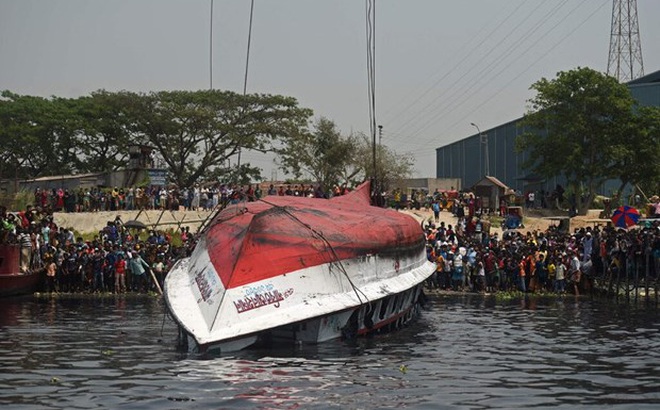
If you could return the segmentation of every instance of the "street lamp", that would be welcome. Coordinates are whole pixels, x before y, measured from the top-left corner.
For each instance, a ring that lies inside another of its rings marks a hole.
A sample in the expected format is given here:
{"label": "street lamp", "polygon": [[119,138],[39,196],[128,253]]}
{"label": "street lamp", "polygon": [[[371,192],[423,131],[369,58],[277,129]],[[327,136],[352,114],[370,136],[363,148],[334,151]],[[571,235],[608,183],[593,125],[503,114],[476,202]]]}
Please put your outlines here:
{"label": "street lamp", "polygon": [[479,137],[480,137],[480,143],[485,145],[485,175],[488,176],[489,174],[489,154],[488,139],[488,135],[486,134],[482,134],[479,127],[474,123],[470,124],[475,127],[477,129]]}

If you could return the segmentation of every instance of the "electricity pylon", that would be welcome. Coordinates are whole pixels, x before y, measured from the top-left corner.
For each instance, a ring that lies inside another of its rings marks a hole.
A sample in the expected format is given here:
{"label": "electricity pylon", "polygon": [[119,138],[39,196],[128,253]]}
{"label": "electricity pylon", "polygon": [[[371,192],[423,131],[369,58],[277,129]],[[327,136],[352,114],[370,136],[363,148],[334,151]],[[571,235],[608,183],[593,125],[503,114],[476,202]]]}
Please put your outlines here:
{"label": "electricity pylon", "polygon": [[644,75],[643,63],[636,0],[614,0],[613,4],[610,43],[607,74],[617,78],[621,82],[631,81]]}

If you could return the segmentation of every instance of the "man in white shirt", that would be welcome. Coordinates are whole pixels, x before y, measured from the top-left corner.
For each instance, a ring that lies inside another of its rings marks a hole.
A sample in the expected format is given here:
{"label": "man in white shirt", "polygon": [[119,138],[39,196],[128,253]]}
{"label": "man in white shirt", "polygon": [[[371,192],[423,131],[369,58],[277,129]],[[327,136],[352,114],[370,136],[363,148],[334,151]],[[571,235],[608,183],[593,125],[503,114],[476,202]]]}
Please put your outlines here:
{"label": "man in white shirt", "polygon": [[555,280],[554,289],[556,293],[565,293],[565,285],[566,267],[563,260],[559,259],[557,262],[555,273]]}
{"label": "man in white shirt", "polygon": [[580,261],[576,251],[572,251],[571,259],[569,267],[569,278],[572,282],[574,286],[575,295],[579,295],[579,289],[578,289],[581,278]]}

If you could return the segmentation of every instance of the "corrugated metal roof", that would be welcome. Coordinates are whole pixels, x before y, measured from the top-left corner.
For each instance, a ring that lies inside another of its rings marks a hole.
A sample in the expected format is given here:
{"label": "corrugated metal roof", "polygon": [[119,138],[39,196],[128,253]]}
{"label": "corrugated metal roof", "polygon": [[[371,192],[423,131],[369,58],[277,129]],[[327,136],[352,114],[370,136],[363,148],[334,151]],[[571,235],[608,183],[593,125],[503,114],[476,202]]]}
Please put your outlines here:
{"label": "corrugated metal roof", "polygon": [[509,187],[497,178],[493,176],[486,176],[479,181],[473,186],[475,187],[477,186],[484,185],[484,182],[488,181],[492,184],[504,189],[505,190],[509,189]]}
{"label": "corrugated metal roof", "polygon": [[660,82],[660,70],[659,70],[652,73],[645,75],[634,80],[628,82],[627,84],[630,85],[638,85],[648,83],[655,83]]}
{"label": "corrugated metal roof", "polygon": [[20,182],[24,183],[37,182],[43,182],[64,180],[81,179],[93,177],[97,177],[105,174],[103,173],[87,173],[85,174],[67,175],[38,177],[38,178],[22,180]]}

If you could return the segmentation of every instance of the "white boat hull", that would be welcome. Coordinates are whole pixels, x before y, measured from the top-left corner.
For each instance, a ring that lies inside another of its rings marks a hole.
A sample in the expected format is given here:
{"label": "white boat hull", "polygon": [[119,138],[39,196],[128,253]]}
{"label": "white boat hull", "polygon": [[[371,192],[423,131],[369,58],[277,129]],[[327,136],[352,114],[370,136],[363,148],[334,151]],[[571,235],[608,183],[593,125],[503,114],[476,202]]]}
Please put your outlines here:
{"label": "white boat hull", "polygon": [[[317,344],[339,339],[352,339],[358,336],[401,328],[413,320],[418,316],[421,303],[422,285],[418,285],[413,288],[396,296],[401,298],[401,304],[397,304],[393,297],[385,298],[375,302],[375,309],[364,306],[350,310],[336,313],[317,318],[309,319],[303,322],[264,330],[259,333],[236,339],[208,343],[203,345],[198,344],[194,337],[182,329],[181,338],[189,353],[227,353],[239,351],[249,347],[259,342],[265,343],[290,344]],[[381,306],[386,314],[380,317]],[[352,329],[349,322],[352,318],[354,322]],[[368,318],[372,320],[367,327]]]}
{"label": "white boat hull", "polygon": [[[200,350],[216,349],[224,352],[242,349],[259,340],[288,341],[307,343],[318,343],[347,336],[347,331],[356,336],[380,330],[387,326],[398,326],[406,323],[415,316],[421,291],[421,285],[435,271],[435,266],[418,255],[384,257],[376,255],[316,266],[231,289],[224,289],[219,282],[209,283],[216,275],[211,264],[207,263],[206,246],[201,241],[192,257],[179,261],[166,277],[166,301],[176,321],[192,339],[189,348]],[[191,260],[196,262],[190,267]]]}

